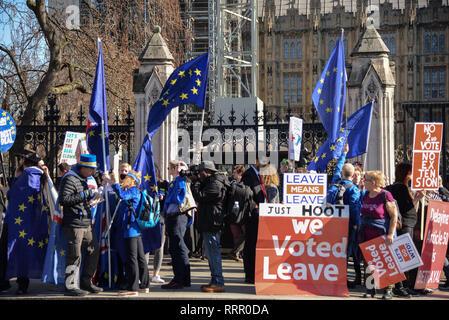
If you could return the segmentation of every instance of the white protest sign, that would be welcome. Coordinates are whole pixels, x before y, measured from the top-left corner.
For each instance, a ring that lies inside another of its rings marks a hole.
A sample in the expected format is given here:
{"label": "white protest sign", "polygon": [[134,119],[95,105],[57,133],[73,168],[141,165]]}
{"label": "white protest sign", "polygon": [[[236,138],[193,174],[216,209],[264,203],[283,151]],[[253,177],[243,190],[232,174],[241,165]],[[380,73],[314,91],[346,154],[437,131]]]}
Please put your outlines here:
{"label": "white protest sign", "polygon": [[303,124],[303,120],[299,118],[294,117],[290,117],[289,126],[288,158],[297,161],[301,160],[300,159],[301,146],[302,138]]}
{"label": "white protest sign", "polygon": [[327,190],[327,174],[292,173],[285,173],[283,176],[283,202],[286,204],[321,204],[325,203]]}
{"label": "white protest sign", "polygon": [[389,247],[390,250],[401,272],[405,272],[423,265],[423,262],[409,234],[406,233],[394,239],[394,241]]}
{"label": "white protest sign", "polygon": [[77,152],[78,144],[83,142],[86,138],[86,134],[84,133],[73,132],[67,131],[69,132],[66,132],[62,153],[61,154],[60,163],[66,163],[70,165],[76,164],[77,162],[77,155],[76,157]]}

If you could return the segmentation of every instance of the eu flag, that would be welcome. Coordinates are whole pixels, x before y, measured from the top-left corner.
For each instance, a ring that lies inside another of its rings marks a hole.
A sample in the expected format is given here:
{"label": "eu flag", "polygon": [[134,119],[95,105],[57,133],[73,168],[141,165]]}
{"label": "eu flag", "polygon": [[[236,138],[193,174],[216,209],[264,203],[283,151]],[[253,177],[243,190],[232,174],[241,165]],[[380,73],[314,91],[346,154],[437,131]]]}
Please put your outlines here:
{"label": "eu flag", "polygon": [[331,142],[330,138],[327,139],[308,166],[308,170],[314,170],[320,172],[324,172],[328,163],[331,159],[339,158],[347,142],[349,149],[347,156],[347,158],[353,158],[365,153],[367,149],[372,112],[372,101],[352,114],[346,121],[342,122],[339,128],[339,133],[335,143]]}
{"label": "eu flag", "polygon": [[[105,169],[110,170],[109,154],[108,125],[108,120],[106,98],[106,92],[102,46],[101,40],[98,38],[98,58],[94,83],[90,102],[87,127],[86,132],[87,138],[87,146],[90,154],[95,154],[97,161],[99,170],[102,174]],[[102,123],[104,123],[104,138],[102,131]],[[106,158],[106,165],[104,161]]]}
{"label": "eu flag", "polygon": [[49,213],[49,208],[45,205],[44,198],[41,194],[41,185],[40,180],[44,172],[36,167],[27,167],[14,183],[8,193],[9,201],[5,218],[8,227],[7,262],[6,279],[10,279],[16,277],[25,277],[37,279],[41,278],[46,250],[48,241],[48,228],[47,217]]}
{"label": "eu flag", "polygon": [[144,137],[144,141],[135,162],[134,161],[133,170],[141,173],[141,188],[147,190],[148,194],[153,194],[157,192],[157,185],[156,174],[153,155],[152,147],[152,143],[149,137],[149,133]]}
{"label": "eu flag", "polygon": [[152,107],[149,114],[147,128],[149,135],[150,140],[156,131],[162,124],[172,109],[181,105],[190,104],[194,104],[201,108],[205,107],[206,89],[208,77],[209,54],[205,53],[197,57],[182,65],[171,74],[162,91],[159,99]]}
{"label": "eu flag", "polygon": [[335,142],[338,138],[339,128],[343,117],[346,87],[346,75],[343,37],[342,33],[329,58],[317,84],[312,94],[312,99],[318,114],[329,137],[331,142]]}

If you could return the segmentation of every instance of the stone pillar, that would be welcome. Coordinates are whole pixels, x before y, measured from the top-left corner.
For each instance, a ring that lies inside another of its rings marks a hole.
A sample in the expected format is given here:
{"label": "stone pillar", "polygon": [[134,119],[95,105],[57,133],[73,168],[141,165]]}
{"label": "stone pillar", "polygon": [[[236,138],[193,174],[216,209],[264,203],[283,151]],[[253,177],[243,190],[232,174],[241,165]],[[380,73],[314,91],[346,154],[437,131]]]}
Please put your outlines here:
{"label": "stone pillar", "polygon": [[[135,101],[135,141],[134,160],[137,155],[147,132],[147,127],[148,115],[152,106],[158,99],[165,83],[168,78],[174,70],[174,60],[160,32],[160,27],[156,26],[153,31],[154,33],[139,57],[140,65],[139,69],[134,70],[133,85],[133,89]],[[160,171],[162,179],[169,180],[168,171],[168,161],[177,158],[178,148],[178,132],[177,128],[178,118],[178,108],[174,108],[170,113],[167,118],[152,138],[154,160]]]}
{"label": "stone pillar", "polygon": [[394,64],[388,57],[389,51],[372,23],[368,20],[368,25],[351,55],[354,57],[347,87],[348,89],[348,96],[346,108],[346,115],[349,116],[374,98],[374,105],[367,154],[359,158],[364,164],[364,170],[379,170],[387,176],[390,182],[394,177],[395,158],[394,153],[394,93],[395,87]]}

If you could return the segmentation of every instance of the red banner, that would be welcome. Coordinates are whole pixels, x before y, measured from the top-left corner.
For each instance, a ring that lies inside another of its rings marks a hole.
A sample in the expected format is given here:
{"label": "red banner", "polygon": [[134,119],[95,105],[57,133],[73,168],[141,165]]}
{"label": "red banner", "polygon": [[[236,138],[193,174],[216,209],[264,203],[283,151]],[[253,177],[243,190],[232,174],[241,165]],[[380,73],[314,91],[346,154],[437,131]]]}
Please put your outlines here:
{"label": "red banner", "polygon": [[385,242],[385,236],[381,236],[360,244],[361,251],[371,271],[371,279],[367,278],[367,284],[373,281],[376,289],[381,289],[406,279],[404,273],[401,273],[397,264],[390,250]]}
{"label": "red banner", "polygon": [[349,211],[347,206],[339,205],[328,208],[319,205],[260,204],[258,239],[256,251],[255,285],[257,294],[306,295],[349,296],[346,279],[347,268],[346,259]]}
{"label": "red banner", "polygon": [[418,273],[415,285],[415,289],[427,289],[438,288],[447,248],[449,235],[449,203],[433,200],[429,200],[428,204],[426,222],[425,235],[421,257],[423,261],[423,265],[418,269]]}

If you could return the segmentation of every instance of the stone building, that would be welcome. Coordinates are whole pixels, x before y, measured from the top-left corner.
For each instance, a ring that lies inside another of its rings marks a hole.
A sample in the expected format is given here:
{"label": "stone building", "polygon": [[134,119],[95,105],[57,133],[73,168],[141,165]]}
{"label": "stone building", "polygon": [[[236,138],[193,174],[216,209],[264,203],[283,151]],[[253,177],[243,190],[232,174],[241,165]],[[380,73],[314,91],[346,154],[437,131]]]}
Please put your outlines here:
{"label": "stone building", "polygon": [[284,15],[277,15],[279,11],[274,0],[265,0],[262,16],[259,25],[259,90],[258,95],[264,102],[266,108],[275,110],[284,115],[289,107],[293,112],[300,115],[308,122],[312,121],[314,107],[311,99],[312,91],[343,28],[347,74],[350,79],[354,49],[366,26],[367,20],[370,16],[374,18],[377,30],[388,49],[391,68],[396,84],[394,95],[394,105],[395,119],[402,119],[402,104],[409,103],[448,102],[449,89],[448,78],[449,50],[449,6],[441,0],[429,0],[426,7],[418,7],[418,0],[406,0],[404,8],[395,9],[391,0],[386,0],[377,6],[368,6],[368,0],[353,0],[356,4],[351,12],[342,5],[335,5],[324,13],[321,0],[309,0],[307,14],[300,13],[300,9],[290,6]]}

